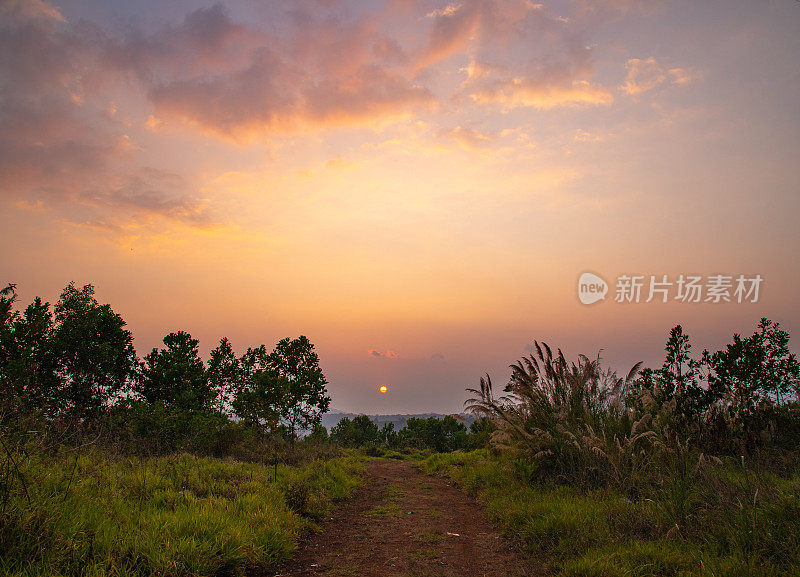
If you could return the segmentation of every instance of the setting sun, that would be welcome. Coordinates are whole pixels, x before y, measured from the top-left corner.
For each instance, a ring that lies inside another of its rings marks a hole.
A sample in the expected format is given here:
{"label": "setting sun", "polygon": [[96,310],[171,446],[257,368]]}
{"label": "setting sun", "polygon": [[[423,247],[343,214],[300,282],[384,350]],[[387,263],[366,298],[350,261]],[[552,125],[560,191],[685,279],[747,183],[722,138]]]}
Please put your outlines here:
{"label": "setting sun", "polygon": [[385,386],[381,386],[379,389],[380,392],[385,394],[386,393],[388,392],[388,388]]}

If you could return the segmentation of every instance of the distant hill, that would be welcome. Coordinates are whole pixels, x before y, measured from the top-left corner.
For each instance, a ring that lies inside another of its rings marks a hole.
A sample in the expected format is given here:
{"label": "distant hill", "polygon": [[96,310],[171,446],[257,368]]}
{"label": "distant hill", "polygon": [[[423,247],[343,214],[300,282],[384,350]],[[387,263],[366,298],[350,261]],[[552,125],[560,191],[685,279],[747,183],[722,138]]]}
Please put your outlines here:
{"label": "distant hill", "polygon": [[[368,415],[369,418],[380,427],[387,423],[393,423],[395,431],[403,428],[409,418],[444,418],[447,414],[433,413],[423,413],[419,414],[397,414],[375,415]],[[338,422],[344,418],[348,418],[352,419],[360,414],[358,413],[347,413],[336,410],[331,411],[322,416],[322,425],[329,430],[335,426]],[[468,427],[477,419],[473,414],[451,414],[464,423]]]}

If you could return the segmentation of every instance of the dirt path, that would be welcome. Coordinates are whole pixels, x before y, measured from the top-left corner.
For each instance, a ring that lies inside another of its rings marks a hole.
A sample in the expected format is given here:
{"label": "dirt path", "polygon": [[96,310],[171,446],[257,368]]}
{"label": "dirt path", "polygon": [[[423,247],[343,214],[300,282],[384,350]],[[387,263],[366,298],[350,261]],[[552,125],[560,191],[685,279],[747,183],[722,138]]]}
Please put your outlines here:
{"label": "dirt path", "polygon": [[339,506],[332,517],[323,523],[322,531],[314,534],[301,544],[295,559],[276,575],[298,577],[326,576],[427,577],[539,576],[544,574],[542,568],[521,558],[495,528],[489,524],[480,505],[442,478],[423,475],[408,462],[378,459],[368,463],[366,479],[353,498]]}

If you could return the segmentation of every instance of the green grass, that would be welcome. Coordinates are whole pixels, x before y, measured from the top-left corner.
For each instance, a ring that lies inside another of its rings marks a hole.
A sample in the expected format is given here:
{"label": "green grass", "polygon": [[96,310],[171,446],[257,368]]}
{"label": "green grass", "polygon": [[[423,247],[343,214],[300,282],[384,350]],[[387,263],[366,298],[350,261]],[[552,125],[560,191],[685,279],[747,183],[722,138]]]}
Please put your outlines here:
{"label": "green grass", "polygon": [[439,557],[440,555],[438,551],[434,549],[430,548],[423,548],[408,553],[408,557],[415,560],[420,561],[435,559]]}
{"label": "green grass", "polygon": [[[521,480],[512,460],[491,456],[487,450],[465,453],[437,454],[418,464],[425,473],[447,474],[465,490],[479,496],[485,502],[489,516],[509,536],[520,541],[529,555],[546,562],[551,570],[570,576],[681,576],[686,575],[735,576],[800,575],[800,477],[779,478],[767,473],[744,472],[729,464],[718,468],[704,481],[695,481],[683,492],[667,486],[652,489],[651,494],[632,501],[611,489],[585,491],[566,486],[532,485]],[[683,524],[675,528],[675,519],[683,519]]]}
{"label": "green grass", "polygon": [[122,459],[90,451],[75,460],[51,460],[39,455],[28,459],[25,474],[30,503],[19,486],[0,514],[0,574],[19,576],[134,576],[235,575],[250,567],[272,568],[292,555],[298,536],[314,527],[314,520],[327,512],[333,500],[347,497],[359,482],[365,459],[352,454],[325,461],[313,461],[300,467],[278,467],[277,480],[273,481],[273,467],[185,455],[147,459]]}
{"label": "green grass", "polygon": [[433,543],[437,543],[443,540],[443,536],[441,533],[426,531],[417,536],[417,540],[422,543],[427,543],[429,544]]}
{"label": "green grass", "polygon": [[367,515],[371,517],[396,517],[400,516],[401,512],[400,506],[395,503],[391,503],[384,505],[377,505],[373,507],[368,511],[367,510]]}
{"label": "green grass", "polygon": [[395,517],[400,516],[401,510],[399,502],[404,497],[405,493],[403,489],[396,485],[389,485],[385,494],[380,497],[385,504],[376,505],[367,511],[367,515],[373,517]]}

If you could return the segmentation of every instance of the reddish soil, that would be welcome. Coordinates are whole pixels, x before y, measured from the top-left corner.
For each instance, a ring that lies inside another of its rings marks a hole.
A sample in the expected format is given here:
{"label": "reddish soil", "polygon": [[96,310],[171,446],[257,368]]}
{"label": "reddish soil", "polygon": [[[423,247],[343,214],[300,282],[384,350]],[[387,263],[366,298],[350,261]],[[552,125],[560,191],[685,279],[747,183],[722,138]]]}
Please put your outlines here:
{"label": "reddish soil", "polygon": [[323,522],[321,531],[313,534],[301,543],[295,559],[276,574],[282,576],[302,577],[329,576],[422,577],[501,577],[542,576],[545,572],[542,567],[522,556],[488,521],[480,505],[443,478],[424,475],[407,462],[375,458],[368,464],[366,480],[351,499],[339,505],[331,518]]}

